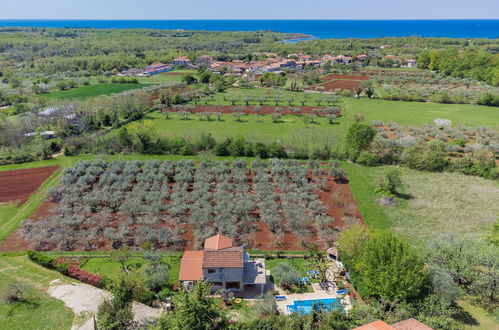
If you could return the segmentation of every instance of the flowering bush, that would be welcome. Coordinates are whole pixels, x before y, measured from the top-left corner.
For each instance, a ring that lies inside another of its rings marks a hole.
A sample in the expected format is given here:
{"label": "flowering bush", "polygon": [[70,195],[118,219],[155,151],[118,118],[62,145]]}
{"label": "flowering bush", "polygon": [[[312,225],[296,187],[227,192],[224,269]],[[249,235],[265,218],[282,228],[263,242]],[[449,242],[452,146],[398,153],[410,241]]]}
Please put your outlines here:
{"label": "flowering bush", "polygon": [[81,269],[76,266],[73,265],[68,267],[68,275],[82,282],[98,287],[100,287],[102,278],[101,276],[94,274],[92,274]]}
{"label": "flowering bush", "polygon": [[447,119],[444,119],[438,118],[434,120],[435,125],[440,128],[444,128],[449,127],[452,125],[452,121]]}

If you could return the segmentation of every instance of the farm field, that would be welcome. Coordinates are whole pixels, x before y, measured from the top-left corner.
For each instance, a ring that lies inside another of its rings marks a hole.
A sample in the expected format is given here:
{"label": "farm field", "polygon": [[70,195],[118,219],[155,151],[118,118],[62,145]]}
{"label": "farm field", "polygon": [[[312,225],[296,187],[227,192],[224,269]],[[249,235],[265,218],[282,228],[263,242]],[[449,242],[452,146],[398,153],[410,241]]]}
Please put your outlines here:
{"label": "farm field", "polygon": [[[394,121],[401,125],[421,126],[425,123],[432,123],[434,119],[443,118],[451,120],[455,126],[460,125],[475,126],[484,125],[499,128],[499,121],[498,108],[480,105],[458,104],[448,104],[428,102],[411,102],[361,98],[357,99],[350,97],[342,97],[337,105],[342,108],[345,120],[348,125],[353,122],[352,116],[357,113],[362,113],[368,123],[373,120]],[[294,99],[294,106],[301,106],[300,100],[306,100],[305,106],[318,107],[317,100],[321,99],[321,106],[327,106],[327,100],[332,96],[328,94],[296,92],[285,90],[271,90],[263,88],[243,89],[232,88],[223,93],[217,93],[213,98],[209,97],[206,100],[208,105],[232,105],[231,99],[237,99],[236,106],[245,105],[244,99],[249,97],[255,100],[250,103],[251,107],[259,104],[257,100],[262,97],[268,96],[268,100],[263,104],[275,106],[275,99],[269,95],[280,94],[278,106],[289,106],[287,99]],[[303,98],[306,93],[309,97]],[[206,104],[202,101],[197,104]]]}
{"label": "farm field", "polygon": [[18,330],[27,329],[40,329],[40,324],[49,329],[70,329],[75,316],[71,309],[65,306],[63,302],[50,296],[46,291],[48,289],[50,282],[56,279],[61,279],[64,283],[70,280],[59,273],[48,270],[31,262],[27,256],[0,256],[0,292],[4,292],[12,283],[20,283],[26,290],[24,295],[26,302],[18,302],[10,305],[0,302],[0,329],[14,329]]}
{"label": "farm field", "polygon": [[148,84],[142,83],[137,84],[121,83],[99,83],[90,85],[78,87],[73,89],[61,91],[57,91],[51,92],[47,94],[42,94],[37,97],[49,100],[56,99],[66,100],[64,99],[88,98],[97,96],[102,95],[107,95],[119,93],[126,91],[126,90],[139,89],[149,86]]}
{"label": "farm field", "polygon": [[314,89],[319,86],[323,87],[325,92],[333,92],[337,90],[349,90],[354,91],[361,86],[362,82],[369,80],[369,76],[365,75],[337,75],[332,74],[321,77],[322,83],[314,86],[310,89]]}
{"label": "farm field", "polygon": [[[309,170],[296,161],[286,162],[275,160],[269,162],[269,168],[264,162],[254,161],[249,171],[245,161],[234,161],[233,167],[226,163],[202,163],[198,169],[191,160],[176,162],[147,162],[143,167],[137,162],[94,163],[86,162],[78,163],[74,169],[66,170],[61,179],[61,185],[51,191],[51,201],[46,202],[24,226],[19,232],[11,235],[4,246],[53,250],[107,249],[125,243],[139,246],[146,242],[152,242],[157,248],[188,249],[200,246],[205,238],[213,234],[215,230],[235,238],[239,242],[247,242],[250,248],[264,250],[303,250],[309,241],[318,241],[321,246],[327,246],[343,227],[361,221],[360,214],[347,184],[337,181],[327,173],[325,169],[312,164]],[[23,238],[28,246],[18,243]]]}
{"label": "farm field", "polygon": [[51,167],[44,167],[33,169],[16,170],[4,172],[0,172],[0,203],[5,202],[17,202],[17,207],[22,206],[29,196],[35,192],[38,188],[58,167],[56,165]]}
{"label": "farm field", "polygon": [[[341,115],[341,108],[337,107],[319,107],[287,106],[238,106],[216,105],[196,105],[194,106],[182,107],[192,113],[204,113],[209,112],[214,113],[219,112],[225,114],[233,114],[239,112],[246,114],[270,114],[279,113],[283,115],[288,114],[302,115],[303,114],[315,114],[318,116],[323,116],[330,113],[337,115]],[[174,112],[183,108],[169,108],[165,111]]]}
{"label": "farm field", "polygon": [[[223,139],[230,137],[244,136],[248,140],[267,142],[272,142],[277,140],[287,142],[295,142],[302,139],[304,135],[308,135],[316,132],[321,135],[323,134],[336,136],[335,132],[340,125],[331,125],[326,118],[317,118],[314,123],[304,123],[304,116],[288,115],[283,115],[278,123],[274,123],[270,115],[265,115],[258,117],[255,115],[246,115],[241,117],[241,121],[236,121],[233,115],[227,114],[223,115],[221,121],[217,120],[205,121],[200,119],[192,114],[187,121],[177,114],[170,115],[170,119],[166,119],[164,114],[158,112],[154,112],[146,115],[143,120],[151,120],[159,134],[165,137],[176,137],[195,138],[203,134],[211,133],[214,138],[219,139]],[[115,136],[119,133],[116,130],[109,133],[110,136]]]}
{"label": "farm field", "polygon": [[394,101],[360,98],[362,99],[348,98],[342,98],[341,106],[344,110],[344,117],[348,124],[353,123],[352,116],[357,113],[362,113],[368,123],[374,120],[380,120],[386,122],[393,121],[401,125],[420,126],[426,123],[433,124],[433,120],[439,118],[443,118],[451,120],[454,127],[462,125],[471,126],[478,126],[482,125],[494,128],[499,128],[499,116],[498,108],[478,105],[452,104],[446,104],[427,102],[412,102]]}
{"label": "farm field", "polygon": [[[374,228],[382,229],[393,228],[402,235],[418,246],[439,235],[442,227],[449,228],[453,224],[463,224],[461,231],[466,232],[474,232],[476,225],[481,230],[489,226],[490,219],[482,216],[494,211],[496,206],[491,206],[490,210],[482,210],[481,203],[491,203],[497,199],[497,194],[489,194],[496,191],[498,185],[493,181],[451,173],[437,173],[419,172],[403,168],[399,168],[403,173],[403,181],[407,182],[404,193],[418,197],[411,200],[403,201],[400,206],[393,208],[382,207],[377,201],[378,197],[375,192],[377,178],[390,167],[383,166],[377,167],[366,167],[342,161],[342,167],[348,176],[350,188],[363,218],[368,225]],[[47,187],[57,185],[61,171],[57,171],[21,208],[5,205],[0,207],[0,240],[6,239],[10,232],[16,229],[21,221],[29,217],[40,206],[47,195]],[[59,165],[63,168],[74,166],[78,161],[102,159],[109,161],[138,159],[143,161],[158,160],[180,161],[185,156],[155,155],[132,155],[82,155],[75,157],[68,157],[64,156],[55,160],[51,160],[13,165],[0,166],[0,171],[39,166]],[[446,199],[447,193],[436,197],[434,192],[449,187],[453,192],[449,204],[439,199]],[[12,236],[2,245],[1,250],[8,251],[6,247],[12,243]],[[466,212],[455,205],[461,205],[462,201],[466,201]],[[232,160],[232,157],[214,157],[213,160]],[[470,190],[475,192],[476,198],[467,197]],[[202,160],[201,156],[189,156],[194,160]],[[412,217],[410,221],[401,221],[401,217]],[[439,209],[439,205],[446,205],[445,212]],[[411,231],[411,226],[416,226],[418,231]],[[437,221],[439,216],[443,216],[444,221]],[[470,219],[467,214],[473,215]]]}

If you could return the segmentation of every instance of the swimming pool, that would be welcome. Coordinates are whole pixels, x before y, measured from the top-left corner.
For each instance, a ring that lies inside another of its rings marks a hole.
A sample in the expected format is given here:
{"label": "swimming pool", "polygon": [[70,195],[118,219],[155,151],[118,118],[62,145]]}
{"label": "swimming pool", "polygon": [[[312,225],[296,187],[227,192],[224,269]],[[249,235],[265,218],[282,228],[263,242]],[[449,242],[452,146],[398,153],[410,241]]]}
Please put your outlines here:
{"label": "swimming pool", "polygon": [[340,309],[342,306],[340,298],[331,298],[329,299],[302,300],[297,300],[291,305],[287,305],[287,309],[289,313],[296,312],[301,315],[309,314],[312,312],[312,308],[315,308],[316,311],[325,310],[323,311],[328,311]]}

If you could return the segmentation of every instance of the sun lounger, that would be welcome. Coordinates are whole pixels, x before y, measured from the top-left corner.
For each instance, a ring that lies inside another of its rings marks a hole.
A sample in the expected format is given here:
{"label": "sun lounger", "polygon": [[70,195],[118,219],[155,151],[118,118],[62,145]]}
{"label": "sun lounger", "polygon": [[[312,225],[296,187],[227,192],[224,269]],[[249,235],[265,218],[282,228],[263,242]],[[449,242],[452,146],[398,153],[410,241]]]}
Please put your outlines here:
{"label": "sun lounger", "polygon": [[303,285],[303,279],[300,277],[298,277],[297,280],[298,285]]}
{"label": "sun lounger", "polygon": [[319,275],[319,271],[315,270],[313,272],[316,277],[320,276]]}
{"label": "sun lounger", "polygon": [[315,277],[315,273],[312,271],[307,271],[307,273],[310,277],[314,278]]}
{"label": "sun lounger", "polygon": [[286,297],[284,296],[277,296],[274,298],[278,301],[285,301],[286,299]]}
{"label": "sun lounger", "polygon": [[303,280],[306,285],[309,285],[310,283],[310,281],[308,277],[304,277]]}
{"label": "sun lounger", "polygon": [[337,290],[337,294],[343,294],[347,292],[349,290],[347,289],[343,289],[338,291]]}

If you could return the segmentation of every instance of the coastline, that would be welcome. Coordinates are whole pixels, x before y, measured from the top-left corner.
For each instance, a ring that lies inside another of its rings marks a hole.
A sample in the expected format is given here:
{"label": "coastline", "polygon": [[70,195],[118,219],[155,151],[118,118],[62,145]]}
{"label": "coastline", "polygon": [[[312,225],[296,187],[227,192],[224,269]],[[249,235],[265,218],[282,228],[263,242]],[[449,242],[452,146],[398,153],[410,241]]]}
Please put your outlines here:
{"label": "coastline", "polygon": [[310,37],[287,39],[286,43],[315,39],[344,39],[348,38],[369,39],[388,37],[401,37],[422,36],[426,38],[458,38],[481,39],[497,39],[499,35],[499,19],[479,20],[468,19],[462,20],[28,20],[5,20],[0,20],[0,27],[5,28],[25,27],[42,28],[65,28],[122,29],[178,30],[197,31],[276,31],[286,34],[306,35]]}

